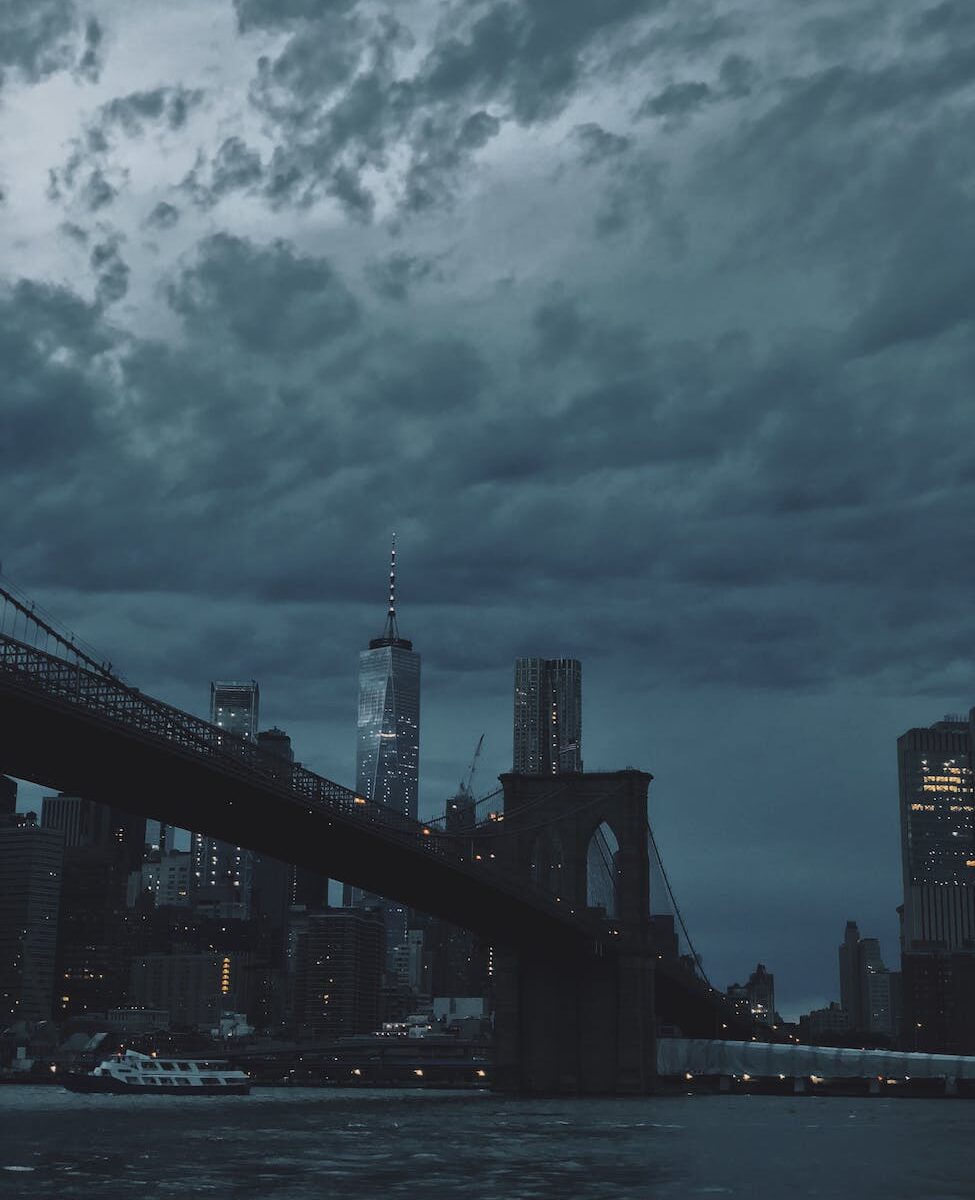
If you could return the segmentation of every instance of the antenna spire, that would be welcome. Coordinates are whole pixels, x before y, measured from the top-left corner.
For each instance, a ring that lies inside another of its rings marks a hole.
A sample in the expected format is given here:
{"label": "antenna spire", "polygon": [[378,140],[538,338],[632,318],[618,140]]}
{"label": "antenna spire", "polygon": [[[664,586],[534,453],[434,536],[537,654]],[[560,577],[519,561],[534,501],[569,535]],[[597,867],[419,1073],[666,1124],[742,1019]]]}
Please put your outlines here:
{"label": "antenna spire", "polygon": [[383,638],[399,639],[396,617],[395,594],[396,559],[396,536],[394,531],[392,535],[389,580],[389,593],[387,618]]}

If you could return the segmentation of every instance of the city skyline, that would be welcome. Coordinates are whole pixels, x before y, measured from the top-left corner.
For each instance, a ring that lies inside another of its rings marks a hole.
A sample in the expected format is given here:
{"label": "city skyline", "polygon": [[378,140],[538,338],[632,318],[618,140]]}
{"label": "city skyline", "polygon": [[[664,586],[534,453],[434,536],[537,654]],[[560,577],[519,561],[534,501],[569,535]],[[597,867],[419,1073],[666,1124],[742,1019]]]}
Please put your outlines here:
{"label": "city skyline", "polygon": [[[0,13],[0,138],[3,150],[0,333],[10,382],[4,396],[3,570],[148,693],[200,713],[208,679],[260,679],[267,721],[288,730],[299,761],[351,785],[357,650],[374,634],[376,564],[395,528],[405,549],[411,637],[424,653],[423,816],[440,813],[484,732],[478,790],[511,764],[511,664],[518,656],[571,654],[586,666],[585,767],[642,766],[654,774],[650,805],[663,856],[709,975],[741,981],[760,959],[775,973],[779,1006],[798,1012],[834,999],[836,931],[853,915],[892,959],[901,889],[895,738],[975,699],[970,557],[958,550],[959,523],[971,505],[970,119],[971,99],[959,61],[972,31],[966,7],[928,0],[900,8],[811,0],[803,6],[615,3],[403,2],[390,14],[363,0],[320,5],[252,0],[175,0],[162,11],[105,0],[41,0]],[[27,33],[11,20],[42,13]]]}

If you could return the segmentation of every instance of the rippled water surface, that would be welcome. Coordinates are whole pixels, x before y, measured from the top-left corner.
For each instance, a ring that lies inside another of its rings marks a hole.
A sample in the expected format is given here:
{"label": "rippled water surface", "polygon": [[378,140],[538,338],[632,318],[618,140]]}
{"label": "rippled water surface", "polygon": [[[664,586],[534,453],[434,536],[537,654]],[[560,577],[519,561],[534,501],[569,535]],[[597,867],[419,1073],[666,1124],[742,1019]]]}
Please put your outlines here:
{"label": "rippled water surface", "polygon": [[975,1196],[975,1168],[971,1167],[975,1101],[697,1096],[632,1100],[516,1101],[489,1094],[326,1090],[258,1090],[246,1098],[82,1096],[49,1087],[0,1087],[0,1197],[146,1200],[207,1195],[275,1200],[463,1197],[467,1200],[727,1197],[785,1200],[795,1197],[834,1197],[855,1200],[970,1200]]}

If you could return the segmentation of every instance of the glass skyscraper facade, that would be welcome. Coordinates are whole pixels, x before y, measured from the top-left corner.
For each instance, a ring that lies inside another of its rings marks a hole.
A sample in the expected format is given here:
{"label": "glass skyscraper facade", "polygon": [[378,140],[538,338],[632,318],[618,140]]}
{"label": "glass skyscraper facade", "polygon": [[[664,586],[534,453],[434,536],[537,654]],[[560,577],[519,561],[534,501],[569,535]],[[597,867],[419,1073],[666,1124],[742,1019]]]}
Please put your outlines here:
{"label": "glass skyscraper facade", "polygon": [[420,658],[408,640],[380,638],[371,641],[369,649],[360,653],[357,734],[356,791],[369,800],[416,820],[418,806]]}
{"label": "glass skyscraper facade", "polygon": [[[196,901],[213,907],[215,914],[222,917],[245,919],[250,916],[253,875],[253,855],[251,851],[195,832],[192,837],[193,883]],[[210,722],[230,734],[256,742],[259,712],[259,688],[257,682],[211,681]]]}
{"label": "glass skyscraper facade", "polygon": [[526,657],[516,659],[514,686],[514,737],[513,772],[519,774],[562,774],[582,771],[582,674],[580,661],[569,658],[550,659]]}
{"label": "glass skyscraper facade", "polygon": [[[400,636],[396,618],[395,593],[395,541],[391,558],[387,618],[383,633],[370,641],[368,649],[359,653],[359,665],[356,767],[356,792],[367,800],[415,820],[418,814],[420,707],[420,655],[413,650],[412,642]],[[386,922],[387,948],[391,950],[405,942],[407,915],[404,907],[394,902],[383,900]],[[345,887],[345,904],[378,903],[377,899],[355,888]]]}

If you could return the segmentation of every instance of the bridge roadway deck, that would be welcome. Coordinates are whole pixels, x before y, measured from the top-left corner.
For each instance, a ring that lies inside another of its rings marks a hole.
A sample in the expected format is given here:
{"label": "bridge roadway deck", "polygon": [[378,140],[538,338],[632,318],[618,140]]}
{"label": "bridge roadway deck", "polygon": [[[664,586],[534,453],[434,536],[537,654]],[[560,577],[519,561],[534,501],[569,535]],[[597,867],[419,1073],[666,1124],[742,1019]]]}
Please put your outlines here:
{"label": "bridge roadway deck", "polygon": [[364,803],[349,790],[275,758],[197,718],[155,700],[107,675],[102,675],[0,635],[0,772],[208,835],[384,895],[471,930],[489,942],[561,961],[604,953],[598,924],[584,915],[567,913],[542,891],[505,876],[496,866],[469,862],[457,841],[400,818],[399,828],[390,827],[382,808]]}

